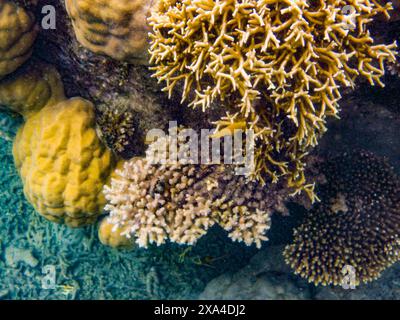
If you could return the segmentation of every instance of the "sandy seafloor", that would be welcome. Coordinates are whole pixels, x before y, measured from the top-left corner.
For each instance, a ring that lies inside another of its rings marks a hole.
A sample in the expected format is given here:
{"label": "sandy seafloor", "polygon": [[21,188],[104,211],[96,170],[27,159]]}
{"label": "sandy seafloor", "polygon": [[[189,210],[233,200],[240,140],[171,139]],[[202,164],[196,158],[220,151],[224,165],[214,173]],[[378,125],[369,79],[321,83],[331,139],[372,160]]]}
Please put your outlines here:
{"label": "sandy seafloor", "polygon": [[[294,276],[283,263],[281,254],[282,246],[290,240],[292,228],[300,222],[304,210],[297,206],[290,206],[291,217],[274,216],[269,234],[270,239],[261,250],[232,242],[221,229],[214,228],[192,248],[170,244],[159,247],[121,251],[103,246],[97,238],[97,225],[79,229],[72,229],[49,222],[36,213],[24,198],[22,184],[13,163],[12,152],[12,139],[22,119],[8,113],[0,111],[0,299],[194,299],[198,298],[213,299],[230,299],[234,298],[253,299],[400,299],[400,263],[387,270],[379,280],[351,291],[341,289],[317,288]],[[366,93],[361,90],[357,98],[344,99],[342,120],[330,124],[328,133],[321,142],[319,148],[331,151],[351,149],[361,147],[388,157],[399,173],[400,153],[400,127],[397,83],[385,90],[373,90]],[[56,281],[50,289],[43,285],[45,278],[44,270],[50,267],[55,269]]]}

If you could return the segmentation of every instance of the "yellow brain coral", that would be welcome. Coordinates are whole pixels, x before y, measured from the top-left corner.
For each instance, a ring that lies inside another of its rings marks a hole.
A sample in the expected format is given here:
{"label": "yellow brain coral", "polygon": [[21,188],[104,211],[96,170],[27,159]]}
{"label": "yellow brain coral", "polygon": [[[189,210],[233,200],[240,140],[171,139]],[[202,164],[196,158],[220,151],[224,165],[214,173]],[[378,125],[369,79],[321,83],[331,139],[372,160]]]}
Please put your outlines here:
{"label": "yellow brain coral", "polygon": [[65,4],[69,15],[71,18],[78,41],[85,47],[94,52],[107,55],[115,59],[130,62],[143,62],[145,57],[148,43],[148,34],[149,30],[146,21],[151,4],[151,0],[66,0]]}
{"label": "yellow brain coral", "polygon": [[[243,122],[245,128],[252,128],[256,134],[256,164],[254,176],[261,179],[266,173],[274,182],[281,176],[288,176],[289,184],[300,187],[305,183],[302,159],[309,149],[317,144],[318,137],[326,130],[325,124],[327,116],[337,116],[339,110],[340,88],[353,86],[357,77],[367,78],[371,85],[381,85],[385,61],[395,61],[395,43],[390,45],[375,44],[368,30],[368,25],[378,13],[387,15],[391,5],[375,0],[187,0],[160,0],[148,20],[153,30],[151,35],[150,52],[155,77],[167,84],[165,89],[170,95],[179,83],[182,87],[182,100],[189,99],[191,106],[207,109],[215,100],[226,101],[228,116],[218,122],[217,130],[236,127]],[[354,10],[344,10],[350,5]]]}
{"label": "yellow brain coral", "polygon": [[96,219],[103,209],[105,201],[102,191],[104,185],[108,180],[115,163],[112,155],[100,141],[96,135],[93,105],[89,102],[80,98],[73,98],[54,105],[48,105],[38,112],[32,115],[18,133],[14,143],[13,153],[16,165],[24,182],[24,191],[27,198],[37,211],[49,220],[60,223],[65,222],[68,226],[75,227],[91,223]]}
{"label": "yellow brain coral", "polygon": [[34,60],[29,65],[24,67],[0,82],[0,105],[20,114],[26,118],[38,111],[47,105],[51,105],[65,99],[64,92],[64,88],[60,76],[55,68],[39,61]]}
{"label": "yellow brain coral", "polygon": [[32,52],[32,47],[38,31],[33,14],[20,7],[12,1],[4,0],[0,0],[0,79],[6,75],[14,71],[30,57]]}

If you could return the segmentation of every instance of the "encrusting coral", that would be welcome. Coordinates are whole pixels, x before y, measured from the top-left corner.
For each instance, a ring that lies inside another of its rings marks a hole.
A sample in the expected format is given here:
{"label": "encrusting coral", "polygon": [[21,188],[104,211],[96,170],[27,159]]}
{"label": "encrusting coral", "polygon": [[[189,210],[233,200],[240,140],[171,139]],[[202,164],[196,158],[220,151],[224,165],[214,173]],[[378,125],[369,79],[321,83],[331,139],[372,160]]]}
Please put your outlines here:
{"label": "encrusting coral", "polygon": [[351,284],[357,285],[371,281],[379,277],[385,269],[400,259],[400,180],[388,163],[369,152],[360,152],[354,151],[329,160],[322,164],[321,170],[326,178],[326,183],[322,185],[318,193],[321,198],[321,203],[317,204],[307,215],[303,224],[295,230],[293,243],[286,247],[284,253],[286,261],[300,276],[317,285],[342,285],[347,270],[354,270],[354,277]]}
{"label": "encrusting coral", "polygon": [[64,89],[60,76],[54,67],[34,59],[0,82],[0,105],[22,115],[26,118],[40,110],[47,105],[52,105],[60,101],[65,100]]}
{"label": "encrusting coral", "polygon": [[[384,74],[384,62],[395,60],[395,43],[389,45],[375,44],[367,26],[379,14],[387,15],[392,5],[373,0],[330,0],[326,1],[284,0],[159,0],[148,21],[153,30],[149,49],[155,78],[166,83],[165,90],[171,95],[178,84],[182,85],[182,101],[190,99],[190,106],[208,109],[214,101],[225,101],[224,106],[228,105],[226,118],[217,122],[217,132],[232,128],[253,129],[256,135],[256,165],[253,176],[263,181],[268,176],[275,182],[280,176],[287,176],[289,185],[301,189],[307,186],[303,175],[304,167],[303,159],[311,147],[316,145],[321,134],[326,131],[326,117],[337,116],[339,111],[340,89],[344,87],[354,87],[356,78],[366,78],[371,85],[383,85],[380,79]],[[354,7],[354,12],[347,14],[342,9],[348,5]]]}
{"label": "encrusting coral", "polygon": [[115,228],[115,226],[107,221],[107,219],[103,219],[100,225],[98,233],[99,239],[102,244],[115,248],[134,248],[134,238],[128,238],[121,234],[126,230],[119,228]]}
{"label": "encrusting coral", "polygon": [[36,38],[38,31],[38,27],[35,21],[34,15],[12,1],[6,0],[0,0],[0,79],[16,70],[19,67],[31,56],[33,44]]}
{"label": "encrusting coral", "polygon": [[72,98],[53,105],[48,105],[35,114],[31,115],[19,131],[14,142],[13,153],[16,166],[24,183],[24,191],[28,200],[40,214],[52,221],[66,224],[72,227],[93,223],[102,212],[105,203],[105,199],[102,193],[103,186],[107,183],[115,165],[115,159],[111,153],[96,135],[94,109],[90,102],[81,98]]}
{"label": "encrusting coral", "polygon": [[149,29],[146,21],[152,1],[150,0],[66,0],[65,3],[67,11],[72,20],[75,33],[78,40],[83,46],[94,52],[107,55],[115,59],[135,63],[145,63],[146,59],[148,43],[148,35]]}
{"label": "encrusting coral", "polygon": [[[104,192],[108,202],[104,210],[111,212],[105,223],[114,225],[114,230],[122,230],[121,235],[129,238],[133,238],[140,247],[146,247],[153,243],[160,245],[168,240],[181,244],[194,244],[213,224],[218,224],[226,230],[233,241],[242,241],[248,245],[255,244],[258,248],[267,238],[265,234],[270,227],[270,217],[273,211],[285,212],[284,201],[288,195],[287,190],[277,183],[266,188],[254,181],[249,181],[243,176],[236,175],[232,167],[228,165],[200,165],[194,164],[187,159],[180,157],[178,161],[168,161],[162,164],[154,158],[155,150],[163,150],[161,153],[169,154],[172,142],[171,137],[159,139],[148,147],[146,158],[135,158],[126,162],[122,170],[117,170],[114,178],[112,178],[110,186],[105,186]],[[157,147],[164,143],[167,147],[163,149]],[[183,148],[178,154],[184,154]]]}

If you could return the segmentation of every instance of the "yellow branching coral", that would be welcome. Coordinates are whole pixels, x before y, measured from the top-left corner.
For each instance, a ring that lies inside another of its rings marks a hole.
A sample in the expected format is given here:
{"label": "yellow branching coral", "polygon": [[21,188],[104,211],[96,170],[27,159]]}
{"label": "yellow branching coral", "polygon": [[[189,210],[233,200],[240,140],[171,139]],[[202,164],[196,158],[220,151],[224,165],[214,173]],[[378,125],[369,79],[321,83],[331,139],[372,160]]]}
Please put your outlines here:
{"label": "yellow branching coral", "polygon": [[[282,175],[288,176],[289,184],[297,188],[304,188],[305,183],[303,158],[309,149],[317,144],[319,136],[326,130],[325,123],[327,116],[337,116],[339,109],[340,91],[341,87],[353,87],[357,77],[367,78],[371,85],[383,85],[380,79],[384,75],[384,61],[394,61],[396,44],[387,45],[375,44],[367,26],[379,12],[386,15],[391,7],[390,3],[382,5],[376,0],[160,0],[148,21],[152,28],[150,53],[155,77],[167,84],[165,89],[170,95],[178,84],[182,85],[182,100],[189,99],[191,106],[206,109],[216,100],[221,100],[232,106],[228,111],[227,118],[217,122],[217,130],[226,130],[226,123],[246,123],[246,128],[255,130],[257,142],[255,176],[263,180],[266,173],[275,181]],[[353,10],[346,14],[345,6],[352,6]]]}
{"label": "yellow branching coral", "polygon": [[287,246],[284,253],[287,263],[302,277],[315,284],[332,285],[350,284],[344,278],[353,269],[352,284],[357,285],[377,279],[385,269],[400,259],[400,180],[388,163],[368,152],[362,152],[348,153],[332,159],[322,164],[321,172],[326,176],[326,183],[322,185],[320,190],[321,202],[308,213],[303,224],[295,230],[293,243]]}
{"label": "yellow branching coral", "polygon": [[13,2],[8,0],[0,0],[0,79],[6,75],[14,71],[26,61],[31,56],[33,43],[35,41],[38,30],[33,14],[27,11]]}
{"label": "yellow branching coral", "polygon": [[0,81],[0,107],[3,106],[22,115],[26,118],[40,110],[47,105],[53,105],[60,101],[65,100],[64,89],[60,76],[55,68],[47,64],[34,60],[26,66],[24,66],[15,73]]}
{"label": "yellow branching coral", "polygon": [[[167,239],[180,244],[194,244],[213,224],[218,224],[228,231],[229,236],[235,241],[241,241],[248,245],[255,244],[259,248],[263,241],[267,240],[265,233],[270,227],[270,216],[273,211],[284,211],[284,201],[287,196],[287,191],[275,185],[270,188],[263,188],[258,182],[248,182],[244,176],[236,176],[231,166],[215,165],[197,165],[188,163],[184,161],[155,164],[145,158],[135,158],[125,163],[123,170],[117,170],[110,186],[106,186],[104,190],[108,203],[104,209],[110,212],[110,216],[106,220],[108,224],[113,224],[115,230],[122,230],[121,235],[134,239],[139,246],[146,247],[152,243],[159,245],[165,243]],[[152,149],[159,141],[150,146],[148,152],[152,153]]]}
{"label": "yellow branching coral", "polygon": [[89,101],[79,98],[74,98],[62,101],[54,105],[48,105],[28,118],[26,122],[19,131],[14,142],[13,153],[16,166],[24,183],[24,191],[28,200],[40,214],[52,221],[66,224],[72,227],[77,227],[94,222],[102,211],[105,204],[105,199],[102,193],[103,186],[107,183],[115,165],[115,160],[110,152],[100,141],[96,134],[94,110],[93,106]]}
{"label": "yellow branching coral", "polygon": [[83,46],[94,52],[107,55],[115,59],[130,62],[142,62],[145,60],[148,43],[148,33],[149,31],[146,20],[151,4],[151,0],[66,0],[65,2],[68,13],[72,20],[74,29],[78,40]]}

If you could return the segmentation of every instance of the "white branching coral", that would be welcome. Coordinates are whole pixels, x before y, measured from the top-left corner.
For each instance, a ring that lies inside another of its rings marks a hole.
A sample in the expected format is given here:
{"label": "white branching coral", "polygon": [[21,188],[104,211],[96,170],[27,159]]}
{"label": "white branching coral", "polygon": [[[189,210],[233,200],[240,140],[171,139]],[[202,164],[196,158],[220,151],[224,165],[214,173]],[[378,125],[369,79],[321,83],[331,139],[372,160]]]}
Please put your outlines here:
{"label": "white branching coral", "polygon": [[[270,217],[273,211],[285,211],[284,201],[288,195],[287,190],[278,184],[274,184],[269,188],[263,188],[259,183],[246,181],[245,177],[235,175],[232,166],[214,165],[201,165],[191,164],[186,161],[169,162],[162,164],[155,164],[147,158],[135,158],[125,163],[122,170],[117,170],[110,186],[105,187],[104,192],[108,203],[105,208],[110,214],[107,219],[107,223],[113,224],[115,230],[123,230],[122,234],[128,238],[133,237],[139,246],[146,247],[152,243],[159,245],[165,243],[167,239],[180,244],[194,244],[213,224],[218,224],[226,230],[233,241],[241,241],[248,245],[255,244],[259,248],[263,241],[267,240],[266,233],[270,227]],[[157,144],[150,146],[149,151]]]}

